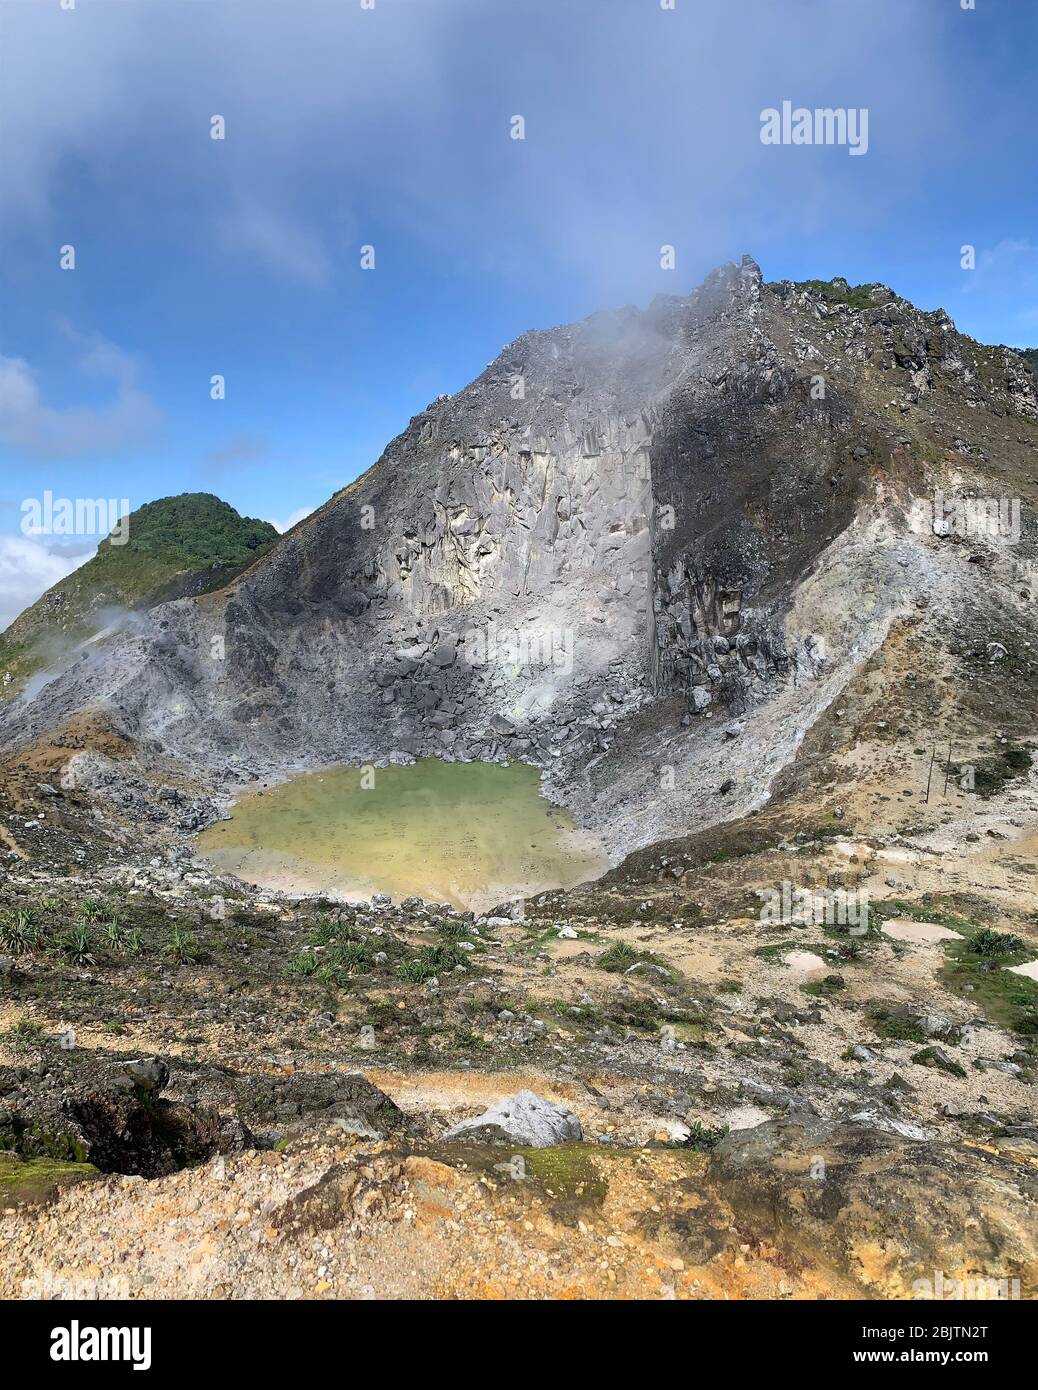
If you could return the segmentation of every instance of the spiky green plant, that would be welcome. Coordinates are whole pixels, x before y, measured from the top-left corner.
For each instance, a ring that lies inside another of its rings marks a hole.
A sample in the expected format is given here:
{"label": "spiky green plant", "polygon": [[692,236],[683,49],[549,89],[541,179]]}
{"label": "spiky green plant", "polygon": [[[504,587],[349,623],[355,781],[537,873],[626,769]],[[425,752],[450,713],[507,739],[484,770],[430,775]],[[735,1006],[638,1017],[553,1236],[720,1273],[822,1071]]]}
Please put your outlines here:
{"label": "spiky green plant", "polygon": [[715,1148],[729,1133],[729,1126],[725,1125],[715,1128],[705,1126],[696,1119],[691,1122],[689,1135],[684,1141],[684,1146],[698,1152],[708,1152]]}
{"label": "spiky green plant", "polygon": [[360,941],[347,941],[338,943],[329,950],[329,962],[349,972],[363,971],[368,969],[372,963],[374,952],[369,943]]}
{"label": "spiky green plant", "polygon": [[470,925],[461,921],[442,920],[438,925],[437,929],[441,937],[447,940],[469,940],[472,934]]}
{"label": "spiky green plant", "polygon": [[75,964],[93,963],[94,938],[90,930],[85,924],[79,924],[58,935],[55,941],[55,948],[62,954],[66,956]]}
{"label": "spiky green plant", "polygon": [[983,927],[977,931],[969,941],[969,949],[977,955],[988,957],[995,957],[1012,954],[1025,948],[1025,941],[1011,933],[997,931],[987,927]]}
{"label": "spiky green plant", "polygon": [[311,950],[305,950],[289,960],[285,968],[286,974],[291,976],[308,977],[316,975],[321,963],[317,954]]}
{"label": "spiky green plant", "polygon": [[13,913],[7,913],[0,916],[0,948],[13,955],[27,954],[35,950],[41,945],[43,937],[41,928],[33,912],[25,910],[19,910]]}
{"label": "spiky green plant", "polygon": [[103,927],[105,942],[110,949],[117,953],[122,953],[125,949],[125,935],[121,921],[117,914],[113,913],[105,922]]}
{"label": "spiky green plant", "polygon": [[397,969],[401,978],[409,983],[421,984],[436,975],[437,971],[428,959],[420,955],[401,962]]}
{"label": "spiky green plant", "polygon": [[193,935],[178,925],[173,925],[169,938],[162,948],[163,952],[173,958],[177,964],[193,964],[199,959],[200,951],[196,940]]}
{"label": "spiky green plant", "polygon": [[638,952],[627,943],[621,940],[616,940],[607,950],[597,957],[596,963],[599,968],[614,973],[619,973],[636,963],[640,958]]}

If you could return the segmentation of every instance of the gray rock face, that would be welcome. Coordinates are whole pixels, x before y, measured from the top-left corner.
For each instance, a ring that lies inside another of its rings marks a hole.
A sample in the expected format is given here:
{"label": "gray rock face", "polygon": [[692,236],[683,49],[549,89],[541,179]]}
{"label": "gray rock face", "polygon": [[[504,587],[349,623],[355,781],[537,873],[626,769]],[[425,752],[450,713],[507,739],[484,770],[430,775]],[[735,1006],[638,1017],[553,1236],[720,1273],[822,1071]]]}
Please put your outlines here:
{"label": "gray rock face", "polygon": [[[739,629],[738,583],[731,566],[723,588],[707,573],[709,557],[688,566],[659,506],[674,501],[670,471],[681,454],[684,491],[697,467],[680,436],[690,412],[708,426],[720,388],[744,355],[758,356],[761,272],[750,261],[718,271],[688,299],[659,299],[647,310],[601,314],[569,327],[523,334],[464,392],[439,399],[415,419],[359,484],[338,495],[227,592],[222,612],[205,612],[189,599],[153,610],[153,631],[125,644],[115,662],[102,655],[71,673],[34,713],[80,705],[87,690],[108,697],[128,732],[162,731],[163,745],[209,770],[248,743],[250,758],[270,770],[298,757],[336,759],[402,752],[488,758],[520,755],[534,763],[607,750],[611,726],[662,691],[683,688],[692,671],[710,669],[720,686],[770,649],[753,639],[736,659],[719,640]],[[664,498],[654,496],[652,454],[662,440]],[[728,467],[716,446],[702,446],[717,472]],[[605,694],[612,718],[590,715]],[[664,650],[680,631],[683,656]]]}
{"label": "gray rock face", "polygon": [[512,1097],[501,1100],[480,1116],[460,1122],[443,1134],[445,1139],[467,1139],[498,1143],[507,1143],[538,1148],[582,1140],[582,1128],[576,1116],[563,1108],[545,1100],[525,1089]]}

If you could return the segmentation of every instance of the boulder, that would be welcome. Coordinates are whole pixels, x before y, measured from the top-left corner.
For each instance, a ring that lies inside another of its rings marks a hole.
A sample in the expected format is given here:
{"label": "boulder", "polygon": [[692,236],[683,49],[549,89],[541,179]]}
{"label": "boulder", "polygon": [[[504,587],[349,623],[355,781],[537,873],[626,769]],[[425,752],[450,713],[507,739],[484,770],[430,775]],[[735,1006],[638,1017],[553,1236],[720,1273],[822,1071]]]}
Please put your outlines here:
{"label": "boulder", "polygon": [[581,1124],[572,1112],[545,1100],[527,1089],[501,1100],[480,1116],[462,1121],[445,1132],[444,1139],[468,1139],[496,1143],[508,1143],[538,1148],[583,1140]]}
{"label": "boulder", "polygon": [[170,1079],[170,1070],[167,1062],[158,1056],[140,1059],[132,1059],[121,1064],[113,1081],[116,1088],[122,1090],[136,1089],[149,1094],[157,1094],[166,1088]]}
{"label": "boulder", "polygon": [[383,1136],[404,1127],[406,1118],[394,1102],[361,1072],[310,1075],[302,1073],[278,1079],[273,1086],[270,1103],[276,1120],[290,1123],[292,1133],[313,1128],[314,1123],[334,1123],[367,1136]]}

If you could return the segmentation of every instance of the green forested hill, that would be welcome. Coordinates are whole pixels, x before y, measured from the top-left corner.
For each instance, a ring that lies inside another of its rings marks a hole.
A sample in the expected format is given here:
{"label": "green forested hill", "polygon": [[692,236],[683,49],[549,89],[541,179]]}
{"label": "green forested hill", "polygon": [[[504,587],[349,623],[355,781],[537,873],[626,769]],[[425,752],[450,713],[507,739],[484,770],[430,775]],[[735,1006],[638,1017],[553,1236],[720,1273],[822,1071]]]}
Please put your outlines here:
{"label": "green forested hill", "polygon": [[47,592],[0,634],[0,677],[10,671],[15,689],[21,679],[58,658],[69,646],[87,638],[110,622],[113,611],[146,609],[159,602],[189,594],[197,594],[221,587],[272,545],[279,533],[266,521],[241,517],[229,504],[209,493],[187,493],[145,504],[129,517],[128,540],[122,546],[105,539],[92,559]]}

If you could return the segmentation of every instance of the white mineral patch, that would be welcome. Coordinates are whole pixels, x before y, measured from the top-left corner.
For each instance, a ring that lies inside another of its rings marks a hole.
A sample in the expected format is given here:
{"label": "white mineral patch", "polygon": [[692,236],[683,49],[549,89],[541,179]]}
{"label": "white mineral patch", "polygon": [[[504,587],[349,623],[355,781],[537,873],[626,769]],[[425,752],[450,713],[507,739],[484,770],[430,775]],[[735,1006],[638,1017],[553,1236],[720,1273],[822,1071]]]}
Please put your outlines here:
{"label": "white mineral patch", "polygon": [[828,968],[825,961],[815,953],[807,951],[797,950],[789,953],[782,958],[784,964],[802,979],[811,979],[825,973]]}
{"label": "white mineral patch", "polygon": [[948,939],[961,939],[960,934],[939,924],[903,919],[888,919],[881,924],[882,933],[896,940],[917,944],[932,944]]}
{"label": "white mineral patch", "polygon": [[730,1130],[735,1131],[753,1129],[769,1121],[770,1115],[759,1107],[747,1105],[725,1112],[724,1119]]}

